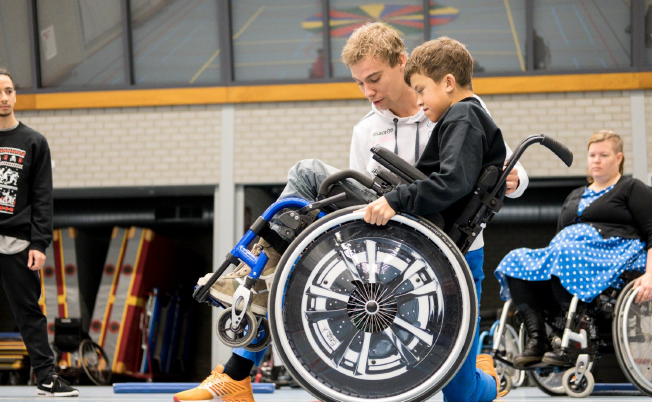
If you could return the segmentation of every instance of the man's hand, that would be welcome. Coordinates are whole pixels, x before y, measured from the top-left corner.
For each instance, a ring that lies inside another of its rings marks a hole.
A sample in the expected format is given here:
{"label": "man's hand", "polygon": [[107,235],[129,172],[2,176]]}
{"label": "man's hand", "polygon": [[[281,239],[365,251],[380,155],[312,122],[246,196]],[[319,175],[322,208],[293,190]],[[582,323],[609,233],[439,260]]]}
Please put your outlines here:
{"label": "man's hand", "polygon": [[388,203],[384,196],[369,204],[364,208],[358,211],[364,212],[364,221],[368,223],[381,226],[387,224],[388,222],[396,213],[391,207]]}
{"label": "man's hand", "polygon": [[632,289],[640,288],[636,297],[635,303],[640,303],[652,300],[652,272],[648,272],[636,279]]}
{"label": "man's hand", "polygon": [[45,254],[37,250],[29,250],[28,264],[27,265],[31,270],[36,271],[42,269],[44,265],[46,258]]}
{"label": "man's hand", "polygon": [[517,188],[519,184],[518,170],[515,168],[513,169],[512,169],[507,177],[506,182],[506,195],[508,195],[514,192]]}

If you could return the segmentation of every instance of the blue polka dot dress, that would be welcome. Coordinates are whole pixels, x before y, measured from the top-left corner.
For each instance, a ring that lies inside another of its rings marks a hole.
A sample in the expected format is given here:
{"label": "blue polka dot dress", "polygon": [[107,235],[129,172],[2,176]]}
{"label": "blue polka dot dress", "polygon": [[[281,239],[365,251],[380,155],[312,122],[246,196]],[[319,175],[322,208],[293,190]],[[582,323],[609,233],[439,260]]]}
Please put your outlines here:
{"label": "blue polka dot dress", "polygon": [[[566,289],[582,301],[589,302],[610,286],[620,288],[623,284],[619,277],[625,271],[634,271],[645,272],[646,260],[645,243],[638,239],[625,239],[618,237],[603,238],[593,226],[583,223],[578,223],[562,229],[553,239],[548,247],[541,249],[522,248],[511,251],[501,262],[494,273],[501,285],[501,299],[506,300],[511,298],[506,280],[506,276],[529,281],[539,281],[550,280],[552,275],[557,276]],[[615,187],[611,186],[596,193],[587,187],[578,206],[578,217],[594,201]]]}

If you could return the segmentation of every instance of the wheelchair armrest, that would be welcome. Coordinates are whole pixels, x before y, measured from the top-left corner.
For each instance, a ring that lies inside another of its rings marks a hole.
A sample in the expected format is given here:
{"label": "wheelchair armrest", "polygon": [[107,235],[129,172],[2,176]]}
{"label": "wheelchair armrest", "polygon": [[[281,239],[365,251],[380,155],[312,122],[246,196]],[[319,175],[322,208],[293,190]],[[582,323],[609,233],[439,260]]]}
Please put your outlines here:
{"label": "wheelchair armrest", "polygon": [[384,167],[399,177],[405,183],[410,184],[417,180],[427,180],[428,178],[426,175],[394,153],[383,147],[376,146],[371,149],[374,160],[378,161],[380,165]]}

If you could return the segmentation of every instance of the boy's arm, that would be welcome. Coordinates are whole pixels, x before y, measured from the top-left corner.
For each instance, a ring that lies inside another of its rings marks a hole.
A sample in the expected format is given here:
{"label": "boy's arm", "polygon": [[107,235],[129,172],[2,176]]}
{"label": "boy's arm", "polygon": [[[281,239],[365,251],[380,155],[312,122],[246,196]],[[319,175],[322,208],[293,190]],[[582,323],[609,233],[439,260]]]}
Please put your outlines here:
{"label": "boy's arm", "polygon": [[448,124],[444,129],[440,143],[440,172],[431,174],[428,180],[418,180],[409,185],[401,184],[385,195],[390,206],[396,211],[404,211],[417,215],[425,215],[442,211],[455,202],[470,193],[480,174],[482,163],[482,158],[486,142],[484,133],[471,125],[468,121],[458,121]]}
{"label": "boy's arm", "polygon": [[[507,195],[508,198],[517,198],[521,196],[525,191],[528,186],[529,182],[529,178],[525,169],[519,161],[515,166],[514,169],[517,170],[519,183],[515,191]],[[506,160],[510,158],[513,153],[511,149],[505,141],[506,153]]]}

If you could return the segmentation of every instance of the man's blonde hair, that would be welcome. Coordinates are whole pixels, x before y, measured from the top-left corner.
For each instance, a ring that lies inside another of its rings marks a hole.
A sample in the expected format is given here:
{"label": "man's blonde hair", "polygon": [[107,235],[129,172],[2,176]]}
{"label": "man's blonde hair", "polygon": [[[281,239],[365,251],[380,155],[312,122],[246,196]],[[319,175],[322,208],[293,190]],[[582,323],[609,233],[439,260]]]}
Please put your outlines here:
{"label": "man's blonde hair", "polygon": [[410,79],[413,74],[421,74],[427,76],[437,83],[441,81],[443,77],[449,74],[453,75],[458,85],[464,88],[473,89],[472,84],[473,60],[470,53],[463,44],[456,40],[444,36],[424,43],[413,50],[407,62],[404,72],[404,80],[410,86]]}
{"label": "man's blonde hair", "polygon": [[[624,173],[624,169],[625,157],[623,151],[623,140],[618,134],[613,131],[609,130],[599,130],[594,133],[590,138],[587,147],[587,151],[592,143],[599,143],[605,141],[609,141],[615,154],[623,153],[623,157],[619,166],[619,172],[621,175]],[[593,177],[589,174],[587,177],[588,183],[593,183],[594,181]]]}
{"label": "man's blonde hair", "polygon": [[393,68],[398,62],[401,54],[407,55],[407,50],[403,41],[395,30],[383,23],[379,22],[368,23],[356,29],[348,39],[342,51],[342,61],[349,68],[362,59],[367,56],[386,62]]}

